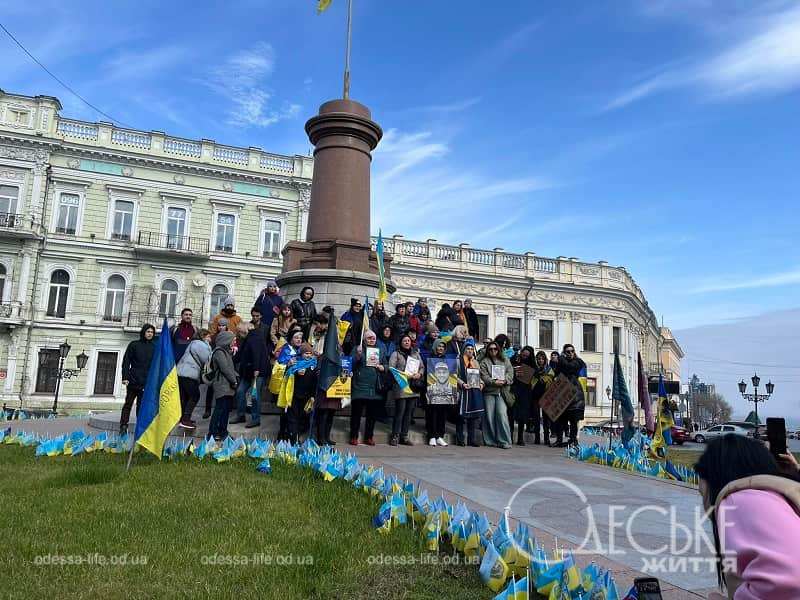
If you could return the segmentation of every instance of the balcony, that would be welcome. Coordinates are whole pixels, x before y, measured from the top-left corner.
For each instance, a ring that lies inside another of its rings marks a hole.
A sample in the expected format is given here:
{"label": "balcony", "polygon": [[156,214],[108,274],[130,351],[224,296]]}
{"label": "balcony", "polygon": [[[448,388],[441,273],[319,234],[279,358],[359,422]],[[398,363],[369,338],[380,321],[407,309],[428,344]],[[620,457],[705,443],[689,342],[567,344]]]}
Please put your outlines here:
{"label": "balcony", "polygon": [[21,303],[15,302],[9,302],[7,303],[0,303],[0,323],[11,324],[19,323],[22,321],[21,308]]}
{"label": "balcony", "polygon": [[[132,332],[139,332],[145,324],[151,324],[156,328],[157,334],[161,332],[161,326],[165,317],[167,318],[168,327],[172,327],[180,322],[180,314],[170,314],[166,315],[162,312],[156,311],[147,311],[143,312],[131,311],[123,320],[125,331]],[[194,314],[193,323],[196,327],[201,328],[207,325],[207,319],[201,307],[196,310],[192,309]],[[181,308],[184,307],[182,303]],[[202,307],[202,304],[198,306]]]}
{"label": "balcony", "polygon": [[182,236],[146,231],[139,231],[136,243],[136,249],[139,254],[145,256],[172,256],[188,259],[205,260],[209,253],[209,240],[205,238]]}
{"label": "balcony", "polygon": [[29,238],[34,238],[38,237],[37,231],[38,227],[35,227],[32,219],[15,213],[0,213],[0,235],[4,237],[9,237],[22,239]]}

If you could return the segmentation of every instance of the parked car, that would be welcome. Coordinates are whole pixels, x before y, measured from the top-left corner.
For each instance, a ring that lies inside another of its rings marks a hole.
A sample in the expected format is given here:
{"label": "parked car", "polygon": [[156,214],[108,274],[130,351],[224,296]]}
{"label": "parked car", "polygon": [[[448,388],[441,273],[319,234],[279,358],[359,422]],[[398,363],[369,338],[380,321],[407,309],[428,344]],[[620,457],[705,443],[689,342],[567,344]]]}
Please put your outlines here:
{"label": "parked car", "polygon": [[788,431],[786,436],[790,439],[800,439],[800,430],[796,430],[794,431]]}
{"label": "parked car", "polygon": [[685,428],[680,426],[672,426],[671,429],[671,435],[673,444],[682,445],[686,442],[690,440],[689,434]]}
{"label": "parked car", "polygon": [[751,422],[747,421],[728,421],[722,424],[725,425],[732,425],[740,427],[749,430],[755,429],[756,425]]}
{"label": "parked car", "polygon": [[716,425],[704,430],[695,432],[693,438],[696,443],[703,443],[717,437],[731,433],[744,436],[751,435],[753,430],[736,425],[722,424],[724,425]]}
{"label": "parked car", "polygon": [[593,426],[599,429],[604,433],[608,433],[611,432],[616,435],[620,435],[623,428],[622,423],[618,421],[605,420]]}

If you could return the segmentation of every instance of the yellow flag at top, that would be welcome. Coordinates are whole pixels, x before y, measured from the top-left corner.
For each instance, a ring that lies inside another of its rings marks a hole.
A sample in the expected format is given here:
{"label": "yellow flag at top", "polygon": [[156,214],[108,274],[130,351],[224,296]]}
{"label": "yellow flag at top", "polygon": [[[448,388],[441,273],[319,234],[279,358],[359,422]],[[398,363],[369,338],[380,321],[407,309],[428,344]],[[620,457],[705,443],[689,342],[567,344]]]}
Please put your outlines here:
{"label": "yellow flag at top", "polygon": [[332,0],[318,0],[317,12],[319,14],[323,12],[331,6]]}

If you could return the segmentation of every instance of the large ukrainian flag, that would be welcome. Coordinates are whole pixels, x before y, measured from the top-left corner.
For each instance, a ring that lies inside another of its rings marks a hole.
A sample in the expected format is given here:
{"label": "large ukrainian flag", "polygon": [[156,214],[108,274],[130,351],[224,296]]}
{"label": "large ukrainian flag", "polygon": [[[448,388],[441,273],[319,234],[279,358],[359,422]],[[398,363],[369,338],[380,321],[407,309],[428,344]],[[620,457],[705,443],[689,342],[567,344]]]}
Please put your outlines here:
{"label": "large ukrainian flag", "polygon": [[149,371],[144,393],[136,423],[135,443],[161,459],[166,439],[181,417],[181,409],[178,385],[178,379],[169,327],[165,318]]}

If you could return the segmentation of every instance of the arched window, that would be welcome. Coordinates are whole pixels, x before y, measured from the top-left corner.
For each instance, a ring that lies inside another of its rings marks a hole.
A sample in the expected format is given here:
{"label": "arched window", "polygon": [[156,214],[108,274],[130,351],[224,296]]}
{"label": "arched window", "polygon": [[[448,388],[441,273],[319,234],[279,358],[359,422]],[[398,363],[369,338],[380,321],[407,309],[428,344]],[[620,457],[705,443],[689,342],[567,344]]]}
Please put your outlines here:
{"label": "arched window", "polygon": [[178,285],[173,279],[165,279],[161,285],[159,307],[159,317],[174,317],[175,315],[178,291]]}
{"label": "arched window", "polygon": [[222,304],[226,296],[228,296],[229,292],[228,288],[223,284],[216,284],[211,290],[210,317],[212,318],[217,315],[224,306]]}
{"label": "arched window", "polygon": [[119,322],[122,320],[126,285],[125,279],[119,275],[113,275],[107,280],[105,303],[104,320]]}
{"label": "arched window", "polygon": [[3,264],[0,264],[0,302],[3,302],[6,278],[7,273],[6,268]]}
{"label": "arched window", "polygon": [[46,316],[61,318],[65,318],[69,290],[70,278],[69,274],[64,269],[57,269],[51,274],[48,301]]}

